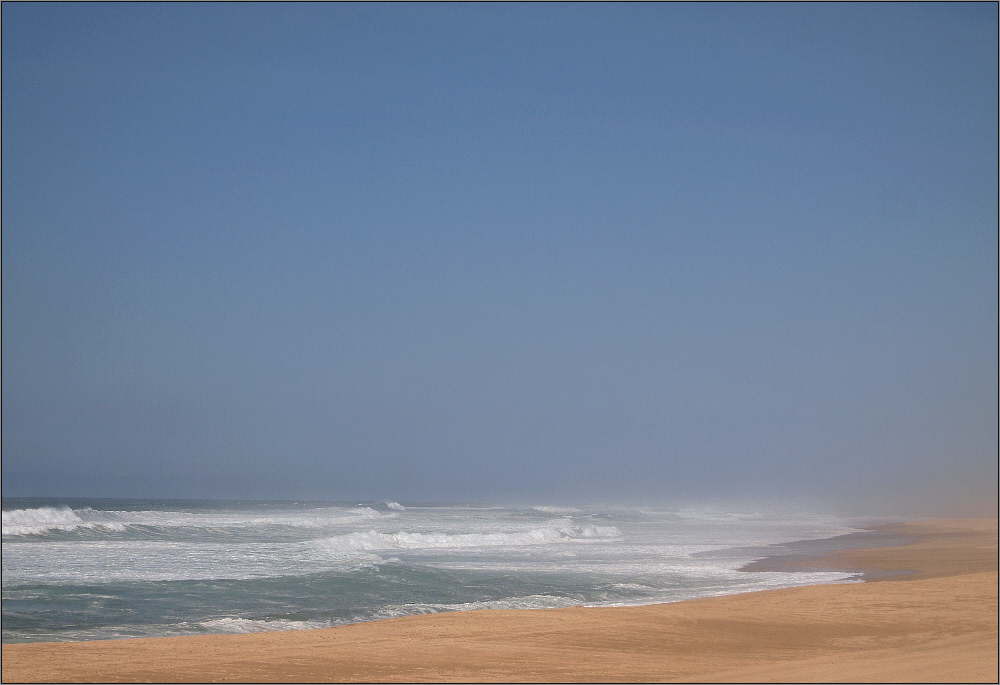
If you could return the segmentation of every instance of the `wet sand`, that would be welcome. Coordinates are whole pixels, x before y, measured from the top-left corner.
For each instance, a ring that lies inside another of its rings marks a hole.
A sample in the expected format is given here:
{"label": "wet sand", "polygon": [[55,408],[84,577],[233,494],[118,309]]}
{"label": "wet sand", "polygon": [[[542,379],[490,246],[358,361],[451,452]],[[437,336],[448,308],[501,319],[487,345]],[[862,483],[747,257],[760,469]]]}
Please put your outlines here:
{"label": "wet sand", "polygon": [[780,567],[866,572],[866,582],[802,587],[639,607],[463,612],[406,617],[310,631],[64,643],[3,644],[2,682],[408,682],[412,681],[521,682],[693,681],[698,682],[998,682],[997,519],[927,521],[878,527],[912,541],[902,546],[842,549],[816,558],[794,553],[751,564],[748,571]]}

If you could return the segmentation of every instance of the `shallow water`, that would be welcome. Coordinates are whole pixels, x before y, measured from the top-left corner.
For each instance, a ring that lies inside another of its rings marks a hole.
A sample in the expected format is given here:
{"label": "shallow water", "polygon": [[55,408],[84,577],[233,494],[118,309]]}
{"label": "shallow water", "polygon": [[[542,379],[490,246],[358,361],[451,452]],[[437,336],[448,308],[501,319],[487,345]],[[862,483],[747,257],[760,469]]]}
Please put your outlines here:
{"label": "shallow water", "polygon": [[743,573],[738,568],[769,553],[767,545],[842,535],[857,530],[857,521],[816,514],[739,513],[707,508],[578,507],[492,507],[402,503],[234,502],[210,501],[7,499],[3,500],[2,639],[7,642],[95,639],[313,628],[404,615],[466,609],[637,605],[805,584],[856,580],[856,576],[836,571]]}

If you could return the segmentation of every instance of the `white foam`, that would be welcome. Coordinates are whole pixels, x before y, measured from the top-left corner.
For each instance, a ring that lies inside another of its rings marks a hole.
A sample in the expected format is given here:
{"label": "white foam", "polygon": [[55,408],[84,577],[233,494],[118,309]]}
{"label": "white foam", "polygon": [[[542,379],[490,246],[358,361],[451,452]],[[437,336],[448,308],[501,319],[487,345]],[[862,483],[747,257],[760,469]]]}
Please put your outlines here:
{"label": "white foam", "polygon": [[2,535],[9,536],[39,535],[51,531],[70,531],[76,529],[94,529],[99,528],[119,532],[126,530],[124,524],[111,520],[84,520],[79,513],[89,512],[92,516],[99,513],[88,510],[78,512],[66,507],[42,507],[31,509],[19,509],[2,512]]}
{"label": "white foam", "polygon": [[7,536],[39,535],[49,531],[70,531],[76,529],[89,529],[122,532],[129,526],[142,526],[159,528],[216,529],[257,528],[267,526],[284,526],[296,528],[317,529],[333,526],[351,526],[361,522],[396,518],[396,513],[381,513],[367,506],[349,508],[326,507],[313,510],[269,513],[261,515],[258,511],[251,515],[241,511],[217,511],[207,512],[142,510],[138,511],[96,511],[89,509],[74,510],[67,507],[44,507],[33,509],[21,509],[2,512],[2,535]]}
{"label": "white foam", "polygon": [[305,630],[329,627],[332,623],[321,621],[302,621],[279,619],[253,619],[224,617],[203,622],[201,625],[213,633],[225,633],[229,634],[278,631]]}
{"label": "white foam", "polygon": [[458,603],[431,603],[413,604],[391,607],[381,612],[378,618],[391,617],[419,614],[428,614],[457,611],[561,608],[581,605],[580,598],[550,595],[528,595],[511,597],[506,599],[477,601]]}
{"label": "white foam", "polygon": [[390,509],[397,511],[405,511],[406,509],[404,506],[394,501],[386,502],[386,506]]}
{"label": "white foam", "polygon": [[426,549],[491,548],[549,544],[589,539],[621,537],[621,533],[618,528],[611,526],[589,526],[577,527],[556,527],[538,528],[522,532],[461,533],[457,534],[410,532],[383,533],[373,530],[358,532],[316,540],[312,544],[329,552],[347,554],[356,552],[395,549],[419,550]]}

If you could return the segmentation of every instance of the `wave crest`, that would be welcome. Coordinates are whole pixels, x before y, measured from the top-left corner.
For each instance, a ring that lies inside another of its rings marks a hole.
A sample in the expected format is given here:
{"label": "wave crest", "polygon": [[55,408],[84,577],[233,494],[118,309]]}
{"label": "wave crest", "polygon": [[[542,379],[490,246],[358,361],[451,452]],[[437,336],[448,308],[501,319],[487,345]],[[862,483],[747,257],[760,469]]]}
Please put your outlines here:
{"label": "wave crest", "polygon": [[68,507],[43,507],[39,508],[2,511],[2,536],[40,535],[50,531],[69,531],[82,528],[92,529],[101,528],[117,532],[125,531],[125,527],[122,523],[106,520],[86,520],[82,515],[98,514],[89,510],[74,510]]}
{"label": "wave crest", "polygon": [[74,509],[64,506],[9,510],[2,512],[2,536],[19,536],[42,535],[55,531],[94,530],[100,532],[122,533],[128,530],[166,531],[180,529],[237,530],[259,528],[269,526],[299,528],[319,528],[342,525],[355,525],[363,521],[391,519],[399,515],[395,512],[382,513],[365,505],[348,509],[324,508],[311,511],[257,515],[250,517],[241,512],[202,512],[141,510],[133,511],[109,511],[88,509]]}
{"label": "wave crest", "polygon": [[317,540],[311,543],[325,551],[341,554],[380,550],[405,549],[491,548],[549,544],[587,539],[620,537],[621,533],[618,528],[611,526],[585,526],[577,527],[539,528],[523,532],[471,533],[454,534],[409,532],[383,533],[373,530],[342,535]]}

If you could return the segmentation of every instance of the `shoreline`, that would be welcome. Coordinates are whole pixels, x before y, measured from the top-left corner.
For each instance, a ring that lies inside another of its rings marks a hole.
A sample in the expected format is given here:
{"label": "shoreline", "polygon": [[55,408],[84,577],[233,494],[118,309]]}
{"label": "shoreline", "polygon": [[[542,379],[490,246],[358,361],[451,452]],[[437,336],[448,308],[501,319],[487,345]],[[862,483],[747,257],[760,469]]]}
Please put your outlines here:
{"label": "shoreline", "polygon": [[[997,682],[997,519],[924,521],[876,526],[872,531],[908,541],[895,546],[839,548],[808,557],[821,541],[789,542],[780,553],[749,563],[744,570],[830,570],[864,574],[865,582],[802,586],[641,606],[452,612],[388,619],[315,630],[74,642],[3,644],[3,682],[78,681],[224,682],[579,681],[753,681],[757,680],[850,681],[931,680]],[[861,540],[826,539],[827,547]]]}
{"label": "shoreline", "polygon": [[765,572],[840,572],[854,574],[857,580],[868,582],[881,578],[900,577],[912,574],[911,570],[882,570],[873,568],[866,564],[864,559],[849,557],[850,561],[840,560],[838,554],[871,548],[880,549],[905,546],[917,542],[919,538],[912,534],[900,533],[894,526],[906,524],[883,524],[828,538],[799,540],[772,545],[776,550],[742,566],[737,570],[750,573]]}
{"label": "shoreline", "polygon": [[[734,570],[740,572],[780,572],[792,575],[798,572],[827,572],[856,576],[852,578],[812,580],[799,584],[780,585],[764,588],[741,588],[724,591],[720,594],[711,593],[677,598],[666,598],[600,603],[567,603],[550,608],[574,608],[580,605],[587,608],[636,607],[672,603],[705,597],[725,596],[781,588],[862,580],[877,572],[871,570],[830,568],[824,566],[806,567],[788,565],[789,560],[825,557],[832,553],[849,547],[890,546],[908,543],[912,538],[879,531],[870,526],[828,537],[796,539],[780,543],[761,543],[757,545],[729,547],[690,554],[691,558],[731,557],[734,552],[740,552],[739,556],[753,560]],[[389,617],[375,618],[359,618],[349,622],[315,626],[308,628],[274,628],[241,632],[212,632],[135,635],[84,636],[68,638],[52,635],[40,639],[10,640],[1,644],[24,644],[47,643],[55,644],[132,639],[154,639],[162,637],[203,637],[207,635],[236,635],[250,633],[285,632],[338,627],[383,620]],[[432,614],[473,611],[479,609],[463,608],[440,608]],[[536,610],[541,607],[513,607],[504,609],[517,610]],[[394,616],[400,618],[412,615],[428,615],[414,613]],[[76,504],[88,504],[88,500],[82,500]]]}

